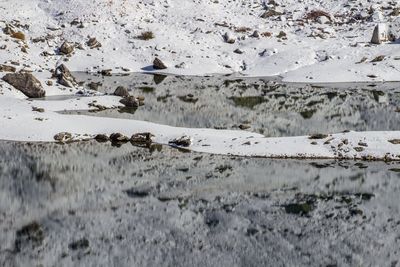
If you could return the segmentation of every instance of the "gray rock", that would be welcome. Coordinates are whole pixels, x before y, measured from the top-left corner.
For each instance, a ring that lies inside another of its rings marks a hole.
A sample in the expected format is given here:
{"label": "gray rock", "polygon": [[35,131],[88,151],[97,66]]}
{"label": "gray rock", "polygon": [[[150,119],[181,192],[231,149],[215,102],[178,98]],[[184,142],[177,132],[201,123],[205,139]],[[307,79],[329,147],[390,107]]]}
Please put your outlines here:
{"label": "gray rock", "polygon": [[59,133],[54,136],[54,140],[62,143],[68,142],[72,140],[72,134],[68,132],[62,132],[60,133]]}
{"label": "gray rock", "polygon": [[113,94],[117,96],[123,97],[127,97],[129,96],[129,92],[128,91],[125,87],[121,86],[118,86],[114,92]]}
{"label": "gray rock", "polygon": [[130,139],[126,136],[120,133],[114,133],[110,135],[110,140],[113,142],[128,142]]}
{"label": "gray rock", "polygon": [[28,97],[33,98],[40,98],[45,96],[45,92],[39,80],[35,78],[32,74],[28,73],[10,73],[5,75],[2,79],[4,81],[8,83],[23,93]]}
{"label": "gray rock", "polygon": [[167,69],[167,67],[159,58],[155,58],[153,62],[153,68],[156,69],[160,70],[165,69]]}

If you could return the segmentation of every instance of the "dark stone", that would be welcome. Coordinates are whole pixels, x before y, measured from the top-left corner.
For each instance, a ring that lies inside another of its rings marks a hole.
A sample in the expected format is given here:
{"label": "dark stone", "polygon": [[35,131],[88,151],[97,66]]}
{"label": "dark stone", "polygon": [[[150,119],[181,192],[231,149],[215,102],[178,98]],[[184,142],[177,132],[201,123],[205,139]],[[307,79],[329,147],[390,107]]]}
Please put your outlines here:
{"label": "dark stone", "polygon": [[29,223],[31,224],[26,225],[16,232],[16,237],[14,247],[15,245],[15,251],[19,253],[22,249],[22,248],[26,246],[37,247],[41,245],[44,239],[44,232],[40,224],[36,222]]}
{"label": "dark stone", "polygon": [[78,240],[73,242],[68,245],[69,249],[74,250],[80,250],[85,249],[89,247],[89,241],[85,238]]}
{"label": "dark stone", "polygon": [[58,83],[67,87],[73,88],[74,87],[77,85],[77,82],[75,78],[71,73],[67,67],[63,63],[56,68],[55,74],[58,80]]}
{"label": "dark stone", "polygon": [[129,96],[125,97],[119,101],[122,104],[129,108],[135,108],[139,107],[140,103],[138,99],[133,96]]}
{"label": "dark stone", "polygon": [[153,62],[153,68],[156,69],[160,70],[167,69],[167,67],[159,58],[155,58]]}

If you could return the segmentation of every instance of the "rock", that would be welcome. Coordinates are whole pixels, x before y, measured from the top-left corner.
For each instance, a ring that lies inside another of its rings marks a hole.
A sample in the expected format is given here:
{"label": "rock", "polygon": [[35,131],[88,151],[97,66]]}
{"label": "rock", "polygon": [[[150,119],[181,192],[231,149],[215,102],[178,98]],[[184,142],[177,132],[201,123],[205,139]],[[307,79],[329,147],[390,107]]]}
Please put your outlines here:
{"label": "rock", "polygon": [[37,222],[33,222],[29,224],[24,226],[16,232],[16,237],[15,239],[14,248],[16,252],[20,252],[24,247],[31,248],[31,249],[42,245],[44,238],[44,231],[41,225]]}
{"label": "rock", "polygon": [[112,76],[112,69],[105,69],[100,71],[101,75],[106,76]]}
{"label": "rock", "polygon": [[98,48],[102,46],[100,42],[98,42],[96,38],[92,37],[91,39],[90,37],[86,44],[90,49]]}
{"label": "rock", "polygon": [[129,96],[129,92],[128,91],[125,87],[121,86],[118,86],[114,92],[113,94],[117,96],[123,97],[127,97]]}
{"label": "rock", "polygon": [[59,133],[54,136],[54,140],[62,143],[68,142],[72,140],[72,134],[68,132],[62,132],[60,133]]}
{"label": "rock", "polygon": [[191,138],[187,136],[182,136],[182,137],[174,139],[170,141],[169,142],[170,145],[174,146],[185,147],[189,147],[191,144]]}
{"label": "rock", "polygon": [[230,32],[226,32],[223,36],[225,42],[229,44],[234,44],[236,41],[236,37],[232,34]]}
{"label": "rock", "polygon": [[40,98],[45,96],[45,92],[39,80],[35,78],[32,74],[28,73],[10,73],[5,75],[2,79],[4,81],[8,83],[23,93],[28,97],[33,98]]}
{"label": "rock", "polygon": [[325,16],[319,16],[316,20],[318,23],[323,24],[329,24],[331,22],[329,18]]}
{"label": "rock", "polygon": [[136,108],[140,106],[140,101],[136,98],[133,96],[129,96],[125,97],[119,101],[122,104],[129,108]]}
{"label": "rock", "polygon": [[6,65],[0,64],[0,72],[15,72],[16,70],[16,68],[15,67]]}
{"label": "rock", "polygon": [[74,87],[77,85],[77,82],[75,78],[71,73],[67,67],[63,63],[56,68],[55,75],[57,77],[58,83],[67,87],[73,88]]}
{"label": "rock", "polygon": [[239,124],[239,129],[244,130],[250,129],[252,127],[250,125],[242,124],[240,126]]}
{"label": "rock", "polygon": [[74,46],[71,44],[67,42],[64,42],[59,49],[59,52],[65,55],[67,55],[71,54],[74,50]]}
{"label": "rock", "polygon": [[151,139],[154,135],[148,132],[144,133],[139,133],[132,135],[131,139],[129,140],[133,143],[152,143],[152,139]]}
{"label": "rock", "polygon": [[180,63],[176,65],[175,64],[175,68],[183,69],[187,68],[187,66],[185,62],[182,62]]}
{"label": "rock", "polygon": [[400,139],[391,139],[393,140],[389,140],[387,141],[395,145],[399,145],[400,143]]}
{"label": "rock", "polygon": [[387,24],[383,23],[380,23],[376,25],[374,29],[373,34],[371,41],[371,43],[376,44],[380,44],[389,40],[389,37]]}
{"label": "rock", "polygon": [[160,70],[165,69],[167,69],[167,67],[159,58],[155,58],[153,62],[153,68],[156,69]]}
{"label": "rock", "polygon": [[68,248],[72,250],[83,250],[88,248],[89,246],[89,241],[85,238],[78,240],[73,242],[68,245]]}
{"label": "rock", "polygon": [[283,11],[277,8],[275,9],[270,9],[264,12],[260,17],[263,18],[268,18],[270,17],[283,15],[284,13]]}
{"label": "rock", "polygon": [[374,59],[370,61],[371,63],[380,62],[384,60],[385,58],[385,56],[383,55],[381,55],[374,58]]}
{"label": "rock", "polygon": [[32,110],[32,111],[41,113],[45,112],[44,108],[42,108],[34,107],[33,105]]}
{"label": "rock", "polygon": [[113,142],[121,142],[125,143],[129,141],[130,139],[126,136],[120,133],[114,133],[110,135],[110,140]]}
{"label": "rock", "polygon": [[10,37],[11,36],[13,38],[24,41],[26,38],[24,33],[20,31],[16,32],[11,33]]}
{"label": "rock", "polygon": [[239,49],[234,50],[234,53],[239,54],[243,54],[244,52],[238,48]]}
{"label": "rock", "polygon": [[259,31],[255,30],[251,36],[250,37],[256,38],[260,38],[260,34]]}
{"label": "rock", "polygon": [[101,143],[109,141],[110,139],[107,135],[103,134],[97,134],[94,138],[96,141]]}
{"label": "rock", "polygon": [[309,139],[324,139],[328,137],[328,135],[326,134],[311,134],[313,135],[309,136]]}

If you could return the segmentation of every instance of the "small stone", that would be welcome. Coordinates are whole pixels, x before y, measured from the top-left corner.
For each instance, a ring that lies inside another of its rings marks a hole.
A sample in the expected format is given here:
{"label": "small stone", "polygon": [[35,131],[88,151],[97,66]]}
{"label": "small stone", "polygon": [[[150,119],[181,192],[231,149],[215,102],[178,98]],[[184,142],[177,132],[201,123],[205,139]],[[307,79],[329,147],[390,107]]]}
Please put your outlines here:
{"label": "small stone", "polygon": [[234,53],[239,54],[243,54],[244,52],[238,48],[239,49],[234,50]]}
{"label": "small stone", "polygon": [[113,142],[128,142],[129,140],[130,139],[126,136],[120,133],[114,133],[110,135],[110,140]]}
{"label": "small stone", "polygon": [[129,108],[135,108],[139,107],[140,103],[140,101],[136,98],[133,96],[128,96],[126,97],[125,97],[119,101],[122,104]]}
{"label": "small stone", "polygon": [[1,79],[4,81],[8,83],[23,93],[28,97],[33,98],[40,98],[45,96],[45,92],[39,80],[35,78],[32,74],[28,73],[8,73]]}
{"label": "small stone", "polygon": [[250,37],[256,38],[260,38],[260,34],[259,31],[255,30],[251,36]]}
{"label": "small stone", "polygon": [[16,39],[24,41],[26,38],[24,33],[20,31],[16,32],[11,33],[11,37]]}
{"label": "small stone", "polygon": [[239,129],[244,130],[249,129],[252,127],[250,125],[242,124],[240,126],[239,124]]}
{"label": "small stone", "polygon": [[225,42],[229,44],[234,44],[236,41],[236,37],[232,34],[230,32],[226,32],[223,36]]}
{"label": "small stone", "polygon": [[384,60],[385,58],[385,56],[383,55],[382,55],[375,57],[372,61],[371,59],[371,63],[378,62],[380,62]]}
{"label": "small stone", "polygon": [[59,49],[59,52],[65,55],[67,55],[71,54],[74,50],[74,46],[71,44],[67,42],[64,42]]}
{"label": "small stone", "polygon": [[106,76],[112,76],[112,69],[105,69],[100,71],[101,75]]}
{"label": "small stone", "polygon": [[103,45],[98,41],[97,40],[96,38],[92,37],[91,39],[90,37],[86,44],[90,49],[99,48]]}
{"label": "small stone", "polygon": [[68,142],[72,140],[72,134],[68,132],[62,132],[60,133],[59,133],[54,136],[54,140],[62,143]]}
{"label": "small stone", "polygon": [[103,134],[97,134],[94,138],[96,141],[101,143],[109,141],[110,139],[107,135]]}
{"label": "small stone", "polygon": [[364,151],[364,148],[362,147],[354,147],[354,150],[358,152],[360,152]]}
{"label": "small stone", "polygon": [[118,86],[114,92],[113,94],[116,96],[124,97],[128,97],[129,96],[129,92],[128,91],[125,87],[121,86]]}
{"label": "small stone", "polygon": [[184,147],[189,147],[191,144],[191,138],[187,136],[182,136],[182,137],[174,139],[170,141],[169,140],[169,144],[173,146]]}
{"label": "small stone", "polygon": [[68,245],[68,248],[72,250],[80,250],[87,249],[89,246],[89,241],[85,238],[78,240],[73,242]]}
{"label": "small stone", "polygon": [[180,63],[176,65],[175,64],[175,68],[183,69],[187,68],[187,67],[185,62],[182,62]]}
{"label": "small stone", "polygon": [[42,108],[34,107],[32,107],[32,111],[42,113],[46,111]]}
{"label": "small stone", "polygon": [[167,67],[159,58],[155,58],[153,62],[153,68],[159,70],[167,69]]}

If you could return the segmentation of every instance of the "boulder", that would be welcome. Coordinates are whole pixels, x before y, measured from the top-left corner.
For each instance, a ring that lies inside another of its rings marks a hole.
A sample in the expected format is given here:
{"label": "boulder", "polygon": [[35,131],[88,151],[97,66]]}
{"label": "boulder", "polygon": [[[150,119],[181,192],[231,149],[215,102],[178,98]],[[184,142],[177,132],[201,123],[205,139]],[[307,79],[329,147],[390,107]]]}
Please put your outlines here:
{"label": "boulder", "polygon": [[126,97],[125,97],[119,101],[122,104],[129,108],[135,108],[139,107],[140,103],[140,101],[136,98],[133,96],[128,96]]}
{"label": "boulder", "polygon": [[74,46],[71,44],[67,42],[64,42],[59,49],[60,53],[65,54],[63,55],[68,55],[72,53],[74,50]]}
{"label": "boulder", "polygon": [[389,41],[389,36],[387,24],[383,23],[380,23],[376,25],[374,29],[373,34],[371,41],[371,43],[376,44],[381,44],[381,43]]}
{"label": "boulder", "polygon": [[117,96],[123,97],[127,97],[129,96],[129,92],[128,91],[125,87],[121,86],[118,86],[114,92],[113,94]]}
{"label": "boulder", "polygon": [[153,68],[158,70],[167,69],[167,67],[159,58],[155,58],[153,62]]}
{"label": "boulder", "polygon": [[63,64],[61,64],[56,68],[55,75],[57,77],[58,83],[67,87],[73,88],[74,87],[77,85],[77,82],[75,78],[71,73],[67,67]]}
{"label": "boulder", "polygon": [[223,37],[225,42],[229,44],[234,44],[236,41],[235,35],[234,37],[231,33],[227,32],[223,35]]}
{"label": "boulder", "polygon": [[40,98],[45,96],[45,92],[39,80],[35,78],[32,74],[28,73],[10,73],[5,75],[2,79],[4,81],[8,83],[23,93],[28,97],[33,98]]}

